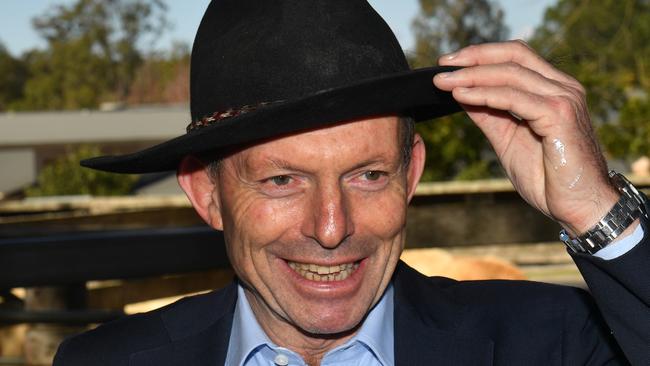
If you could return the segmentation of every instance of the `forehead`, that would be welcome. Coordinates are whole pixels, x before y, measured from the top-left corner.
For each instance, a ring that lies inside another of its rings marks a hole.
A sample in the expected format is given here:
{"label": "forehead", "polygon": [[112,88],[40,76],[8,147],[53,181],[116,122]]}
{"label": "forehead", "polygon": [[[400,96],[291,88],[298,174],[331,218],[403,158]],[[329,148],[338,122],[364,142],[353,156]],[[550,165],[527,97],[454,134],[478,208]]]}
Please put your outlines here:
{"label": "forehead", "polygon": [[253,146],[235,154],[231,157],[243,164],[250,165],[270,159],[277,159],[285,161],[299,160],[314,164],[321,162],[342,159],[353,160],[366,158],[373,156],[391,158],[399,152],[399,118],[392,116],[386,116],[352,121],[325,128],[305,132],[276,139]]}

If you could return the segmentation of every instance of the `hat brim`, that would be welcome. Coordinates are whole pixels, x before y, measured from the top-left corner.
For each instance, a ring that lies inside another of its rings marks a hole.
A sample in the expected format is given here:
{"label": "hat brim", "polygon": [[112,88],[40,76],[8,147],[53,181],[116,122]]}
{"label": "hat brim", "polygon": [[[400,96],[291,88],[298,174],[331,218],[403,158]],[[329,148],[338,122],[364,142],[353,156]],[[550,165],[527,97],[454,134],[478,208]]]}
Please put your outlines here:
{"label": "hat brim", "polygon": [[264,106],[236,117],[232,117],[134,153],[115,156],[102,156],[80,161],[82,166],[99,170],[118,173],[149,173],[176,170],[181,160],[188,155],[196,155],[210,151],[230,150],[236,147],[275,137],[326,126],[357,118],[393,114],[411,116],[418,122],[458,112],[462,109],[449,92],[442,91],[433,86],[432,78],[438,73],[452,71],[458,68],[440,66],[407,71],[378,78],[365,80],[349,86],[323,90],[302,98]]}

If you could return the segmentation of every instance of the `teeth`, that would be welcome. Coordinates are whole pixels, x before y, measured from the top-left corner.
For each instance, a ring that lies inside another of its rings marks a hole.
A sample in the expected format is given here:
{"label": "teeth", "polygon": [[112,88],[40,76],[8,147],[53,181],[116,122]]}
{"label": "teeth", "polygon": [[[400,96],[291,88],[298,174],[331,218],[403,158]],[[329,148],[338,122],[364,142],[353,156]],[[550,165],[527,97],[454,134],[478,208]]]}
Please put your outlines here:
{"label": "teeth", "polygon": [[329,266],[321,266],[316,264],[312,264],[293,262],[288,262],[289,267],[291,268],[303,277],[309,280],[320,282],[321,281],[340,281],[345,279],[360,266],[358,263],[351,263]]}

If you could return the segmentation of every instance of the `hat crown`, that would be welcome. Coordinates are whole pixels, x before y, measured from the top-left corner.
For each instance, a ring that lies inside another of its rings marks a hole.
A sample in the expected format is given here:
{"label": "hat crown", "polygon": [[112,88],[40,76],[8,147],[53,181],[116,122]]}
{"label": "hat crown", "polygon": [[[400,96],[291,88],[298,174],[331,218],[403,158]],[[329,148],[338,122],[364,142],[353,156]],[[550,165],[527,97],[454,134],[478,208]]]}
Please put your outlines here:
{"label": "hat crown", "polygon": [[365,0],[213,0],[208,7],[199,27],[193,46],[190,81],[192,121],[196,121],[217,111],[268,102],[297,99],[326,89],[353,84],[362,80],[391,74],[409,69],[401,48],[390,28]]}

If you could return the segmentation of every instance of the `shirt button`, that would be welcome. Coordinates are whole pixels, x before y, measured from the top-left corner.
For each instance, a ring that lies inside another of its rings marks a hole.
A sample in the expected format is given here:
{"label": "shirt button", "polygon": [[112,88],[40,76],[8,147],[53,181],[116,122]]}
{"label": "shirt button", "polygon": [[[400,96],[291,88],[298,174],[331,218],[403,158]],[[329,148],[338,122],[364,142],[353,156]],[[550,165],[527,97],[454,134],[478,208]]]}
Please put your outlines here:
{"label": "shirt button", "polygon": [[274,359],[274,363],[278,366],[287,366],[289,363],[289,358],[284,354],[277,354],[275,358]]}

